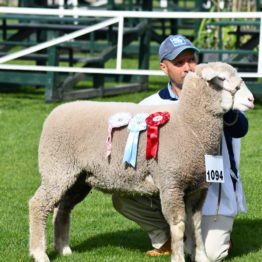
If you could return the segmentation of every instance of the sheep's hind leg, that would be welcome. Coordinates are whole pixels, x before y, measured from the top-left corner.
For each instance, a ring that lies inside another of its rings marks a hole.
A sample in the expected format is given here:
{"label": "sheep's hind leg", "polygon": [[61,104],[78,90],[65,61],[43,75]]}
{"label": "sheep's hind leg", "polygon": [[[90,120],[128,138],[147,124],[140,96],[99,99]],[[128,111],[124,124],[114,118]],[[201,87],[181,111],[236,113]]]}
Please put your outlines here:
{"label": "sheep's hind leg", "polygon": [[201,191],[196,194],[192,194],[188,200],[187,201],[187,210],[188,220],[191,224],[192,231],[193,235],[192,237],[195,249],[192,248],[192,252],[191,256],[193,261],[200,262],[210,262],[206,254],[205,249],[204,243],[202,237],[201,227],[202,211],[201,213],[203,203],[205,199],[206,191],[207,190],[202,190],[204,191]]}
{"label": "sheep's hind leg", "polygon": [[51,194],[45,190],[42,184],[37,190],[34,195],[29,202],[29,216],[30,238],[30,255],[38,262],[49,262],[49,258],[45,252],[46,250],[46,239],[45,235],[46,221],[48,216],[50,212],[53,208],[55,204],[55,199],[51,197]]}
{"label": "sheep's hind leg", "polygon": [[[30,255],[34,258],[36,262],[49,262],[49,259],[46,253],[46,239],[45,234],[46,224],[47,218],[49,214],[54,208],[56,204],[60,202],[68,187],[72,184],[74,184],[76,179],[74,177],[71,181],[60,179],[67,176],[56,176],[53,173],[52,180],[44,179],[45,183],[40,186],[37,190],[34,195],[29,202],[29,216],[30,238]],[[47,184],[50,182],[51,184]],[[41,176],[44,177],[44,175]]]}
{"label": "sheep's hind leg", "polygon": [[82,201],[90,191],[91,189],[85,182],[85,176],[81,175],[76,182],[66,193],[59,205],[55,208],[53,220],[54,226],[55,249],[62,255],[70,255],[72,252],[69,246],[69,240],[70,218],[70,214],[75,205]]}

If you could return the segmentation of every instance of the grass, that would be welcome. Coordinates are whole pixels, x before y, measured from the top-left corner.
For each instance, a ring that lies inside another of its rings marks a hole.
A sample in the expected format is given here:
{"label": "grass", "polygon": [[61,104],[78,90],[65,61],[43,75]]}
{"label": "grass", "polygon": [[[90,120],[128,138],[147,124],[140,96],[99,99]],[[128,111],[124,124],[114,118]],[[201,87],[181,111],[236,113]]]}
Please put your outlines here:
{"label": "grass", "polygon": [[[0,261],[15,262],[33,261],[28,257],[28,211],[27,202],[34,193],[40,182],[37,165],[37,148],[43,121],[49,113],[57,104],[43,104],[43,90],[31,88],[24,89],[16,89],[0,94],[0,169],[1,173],[0,194]],[[152,258],[146,257],[144,253],[150,246],[150,242],[146,234],[137,225],[118,214],[113,208],[111,202],[111,196],[93,190],[90,195],[74,209],[72,216],[71,239],[71,246],[74,252],[72,256],[66,257],[59,256],[54,252],[51,219],[48,220],[48,253],[52,261],[97,262],[108,262],[112,261],[135,262],[139,261],[143,262],[170,261],[168,257]],[[233,248],[226,261],[235,262],[260,262],[262,255],[262,227],[261,190],[262,186],[261,171],[262,148],[261,141],[262,133],[261,129],[262,123],[262,100],[258,100],[255,109],[246,114],[249,119],[250,127],[249,133],[242,141],[241,171],[249,209],[248,213],[238,215],[235,221],[233,236]],[[150,92],[137,93],[97,99],[105,101],[132,101],[137,102],[166,85],[166,78],[150,77]]]}

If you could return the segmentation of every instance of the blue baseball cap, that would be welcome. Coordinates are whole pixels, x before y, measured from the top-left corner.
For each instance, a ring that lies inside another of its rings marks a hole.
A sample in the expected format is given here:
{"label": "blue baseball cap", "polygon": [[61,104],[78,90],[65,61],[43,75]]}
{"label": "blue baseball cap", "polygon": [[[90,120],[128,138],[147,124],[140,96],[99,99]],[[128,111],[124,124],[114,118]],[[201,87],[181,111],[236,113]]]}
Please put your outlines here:
{"label": "blue baseball cap", "polygon": [[192,44],[190,40],[185,37],[181,35],[171,35],[165,39],[161,44],[159,50],[160,61],[162,61],[164,59],[173,60],[183,51],[187,49],[191,49],[197,52],[199,52],[199,49],[198,49]]}

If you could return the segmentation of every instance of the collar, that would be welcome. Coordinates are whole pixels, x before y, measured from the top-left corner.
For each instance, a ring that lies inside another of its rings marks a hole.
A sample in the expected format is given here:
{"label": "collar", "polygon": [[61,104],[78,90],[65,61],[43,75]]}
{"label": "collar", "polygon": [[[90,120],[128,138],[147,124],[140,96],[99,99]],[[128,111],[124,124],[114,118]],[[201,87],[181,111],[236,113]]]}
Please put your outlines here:
{"label": "collar", "polygon": [[172,92],[171,87],[172,89],[171,82],[168,82],[168,83],[167,87],[159,91],[159,93],[158,93],[161,99],[169,100],[173,100],[175,101],[180,99]]}

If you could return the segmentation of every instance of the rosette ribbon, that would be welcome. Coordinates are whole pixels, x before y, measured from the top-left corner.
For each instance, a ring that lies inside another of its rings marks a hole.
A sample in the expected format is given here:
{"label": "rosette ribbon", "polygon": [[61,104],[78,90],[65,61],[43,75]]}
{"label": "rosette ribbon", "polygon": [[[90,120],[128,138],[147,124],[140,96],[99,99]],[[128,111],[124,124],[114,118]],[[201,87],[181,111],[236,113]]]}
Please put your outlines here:
{"label": "rosette ribbon", "polygon": [[159,126],[165,124],[170,118],[170,114],[167,112],[156,112],[147,117],[145,121],[146,121],[147,125],[147,137],[146,154],[146,158],[147,160],[153,157],[154,158],[156,158],[157,154],[158,146],[159,137],[158,139],[159,130]]}
{"label": "rosette ribbon", "polygon": [[106,158],[109,157],[112,151],[112,129],[122,127],[128,125],[129,122],[132,116],[129,112],[119,112],[109,117],[108,122],[108,135],[106,143],[107,146],[106,151]]}
{"label": "rosette ribbon", "polygon": [[129,134],[126,145],[124,153],[123,162],[126,162],[135,167],[136,163],[137,154],[137,150],[139,137],[139,132],[145,130],[147,126],[145,120],[149,115],[150,114],[144,113],[138,113],[131,119],[128,126]]}

